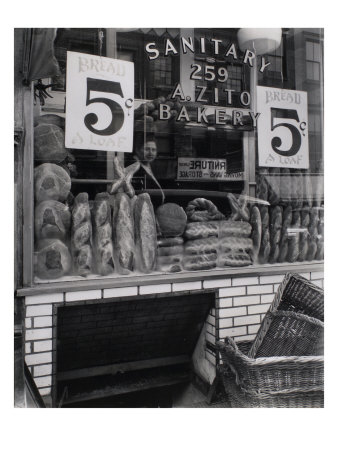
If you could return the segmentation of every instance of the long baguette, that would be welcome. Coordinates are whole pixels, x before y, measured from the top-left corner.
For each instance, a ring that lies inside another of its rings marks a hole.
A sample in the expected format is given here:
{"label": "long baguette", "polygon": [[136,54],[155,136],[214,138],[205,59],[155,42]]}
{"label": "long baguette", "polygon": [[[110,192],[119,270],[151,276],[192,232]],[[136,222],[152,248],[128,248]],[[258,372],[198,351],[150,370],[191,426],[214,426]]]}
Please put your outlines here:
{"label": "long baguette", "polygon": [[149,273],[154,269],[156,262],[157,241],[156,238],[156,225],[155,216],[152,203],[149,194],[145,193],[138,196],[134,206],[135,239],[137,252],[136,257],[136,262],[138,270],[145,273]]}
{"label": "long baguette", "polygon": [[114,251],[114,255],[118,272],[124,274],[126,274],[133,270],[134,266],[135,249],[134,228],[132,209],[131,205],[131,201],[128,195],[124,193],[118,193],[115,197],[113,212],[113,231]]}

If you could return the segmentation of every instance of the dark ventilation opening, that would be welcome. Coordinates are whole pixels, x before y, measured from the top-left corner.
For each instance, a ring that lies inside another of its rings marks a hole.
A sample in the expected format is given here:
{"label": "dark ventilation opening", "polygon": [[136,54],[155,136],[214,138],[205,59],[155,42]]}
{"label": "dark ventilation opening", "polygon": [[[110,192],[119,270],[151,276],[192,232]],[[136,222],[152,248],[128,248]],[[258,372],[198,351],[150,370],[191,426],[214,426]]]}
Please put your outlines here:
{"label": "dark ventilation opening", "polygon": [[200,294],[142,297],[130,299],[114,300],[92,304],[59,306],[57,314],[57,364],[55,406],[70,407],[171,407],[175,397],[195,376],[192,370],[191,357],[209,311],[214,306],[215,298],[213,292]]}

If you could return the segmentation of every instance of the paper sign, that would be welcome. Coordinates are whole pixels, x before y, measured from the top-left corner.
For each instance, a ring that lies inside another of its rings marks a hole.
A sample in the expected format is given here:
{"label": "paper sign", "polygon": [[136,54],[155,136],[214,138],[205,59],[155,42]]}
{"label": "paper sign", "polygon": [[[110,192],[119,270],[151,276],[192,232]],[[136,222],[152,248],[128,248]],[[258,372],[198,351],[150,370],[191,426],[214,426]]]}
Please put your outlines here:
{"label": "paper sign", "polygon": [[260,114],[257,127],[258,131],[258,158],[260,167],[279,167],[305,169],[309,168],[308,124],[307,97],[307,92],[264,87],[260,86],[257,89],[257,110]]}
{"label": "paper sign", "polygon": [[183,157],[179,157],[177,167],[177,180],[202,180],[214,181],[237,180],[243,180],[243,172],[235,173],[227,173],[227,163],[225,159],[190,158]]}
{"label": "paper sign", "polygon": [[127,61],[74,52],[67,52],[66,109],[66,134],[65,139],[66,147],[71,148],[120,152],[132,152],[133,142],[134,82],[134,64]]}

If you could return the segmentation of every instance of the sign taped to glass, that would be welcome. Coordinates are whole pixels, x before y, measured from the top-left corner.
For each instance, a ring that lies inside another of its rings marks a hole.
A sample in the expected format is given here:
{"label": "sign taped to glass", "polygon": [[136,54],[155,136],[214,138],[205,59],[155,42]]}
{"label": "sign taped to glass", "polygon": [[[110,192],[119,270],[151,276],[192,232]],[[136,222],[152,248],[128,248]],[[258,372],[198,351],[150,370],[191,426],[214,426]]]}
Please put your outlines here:
{"label": "sign taped to glass", "polygon": [[229,173],[227,171],[227,163],[226,159],[218,159],[196,158],[179,157],[177,167],[177,180],[199,180],[201,181],[206,180],[210,181],[239,180],[243,180],[243,172]]}
{"label": "sign taped to glass", "polygon": [[71,148],[120,152],[132,152],[133,140],[134,94],[134,63],[115,59],[74,52],[67,52],[67,84],[66,147]]}
{"label": "sign taped to glass", "polygon": [[264,167],[271,167],[309,169],[308,124],[307,93],[302,91],[289,90],[259,86],[257,89],[257,109],[260,113],[260,120],[258,126],[258,146],[259,166]]}

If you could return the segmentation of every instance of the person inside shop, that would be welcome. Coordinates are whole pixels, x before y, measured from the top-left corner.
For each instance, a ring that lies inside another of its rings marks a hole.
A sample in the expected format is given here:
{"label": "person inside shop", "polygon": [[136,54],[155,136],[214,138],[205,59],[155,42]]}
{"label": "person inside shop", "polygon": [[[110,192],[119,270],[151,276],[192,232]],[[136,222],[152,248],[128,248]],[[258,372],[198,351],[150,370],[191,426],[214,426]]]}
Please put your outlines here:
{"label": "person inside shop", "polygon": [[[133,179],[133,183],[136,189],[152,188],[159,189],[163,199],[164,196],[161,185],[159,183],[153,169],[153,166],[158,154],[157,148],[157,144],[154,133],[150,132],[146,134],[143,132],[136,132],[134,135],[134,150],[132,155],[133,161],[139,161],[141,166]],[[140,182],[141,186],[137,186]]]}
{"label": "person inside shop", "polygon": [[144,138],[143,134],[141,135],[135,135],[134,146],[135,148],[133,156],[134,159],[141,162],[141,164],[151,169],[151,163],[156,160],[157,154],[157,145],[154,134],[149,134]]}

